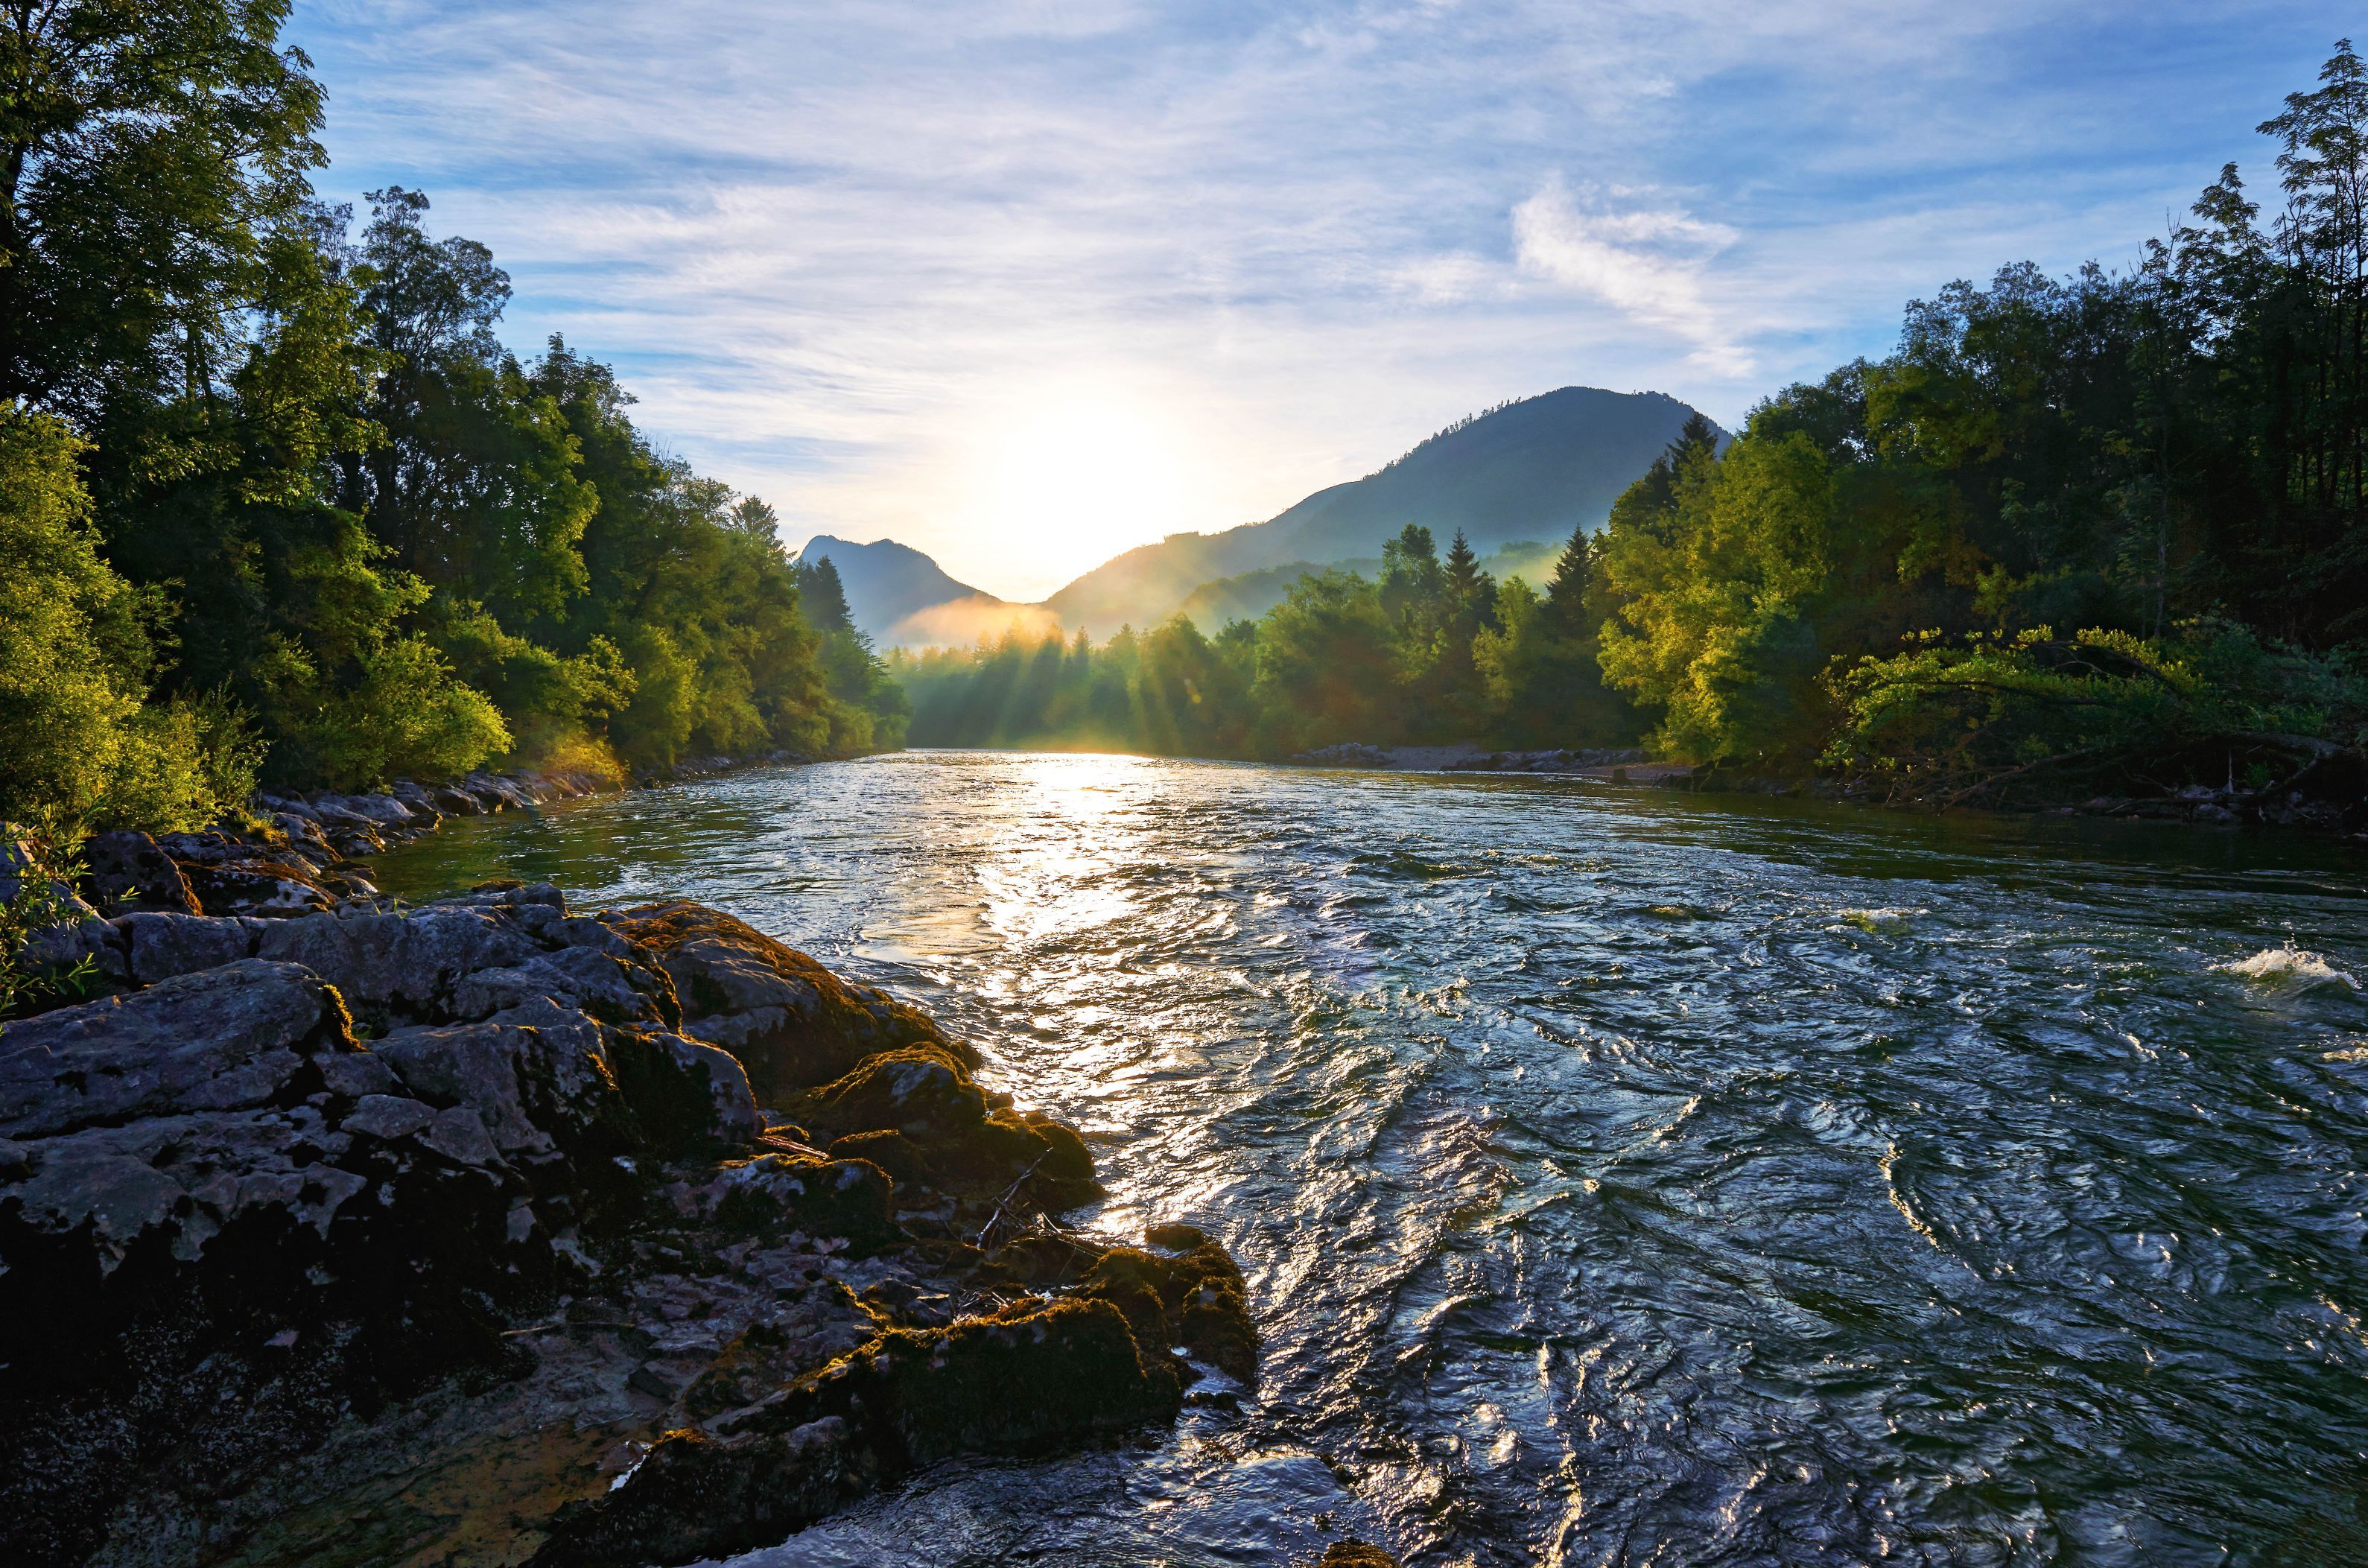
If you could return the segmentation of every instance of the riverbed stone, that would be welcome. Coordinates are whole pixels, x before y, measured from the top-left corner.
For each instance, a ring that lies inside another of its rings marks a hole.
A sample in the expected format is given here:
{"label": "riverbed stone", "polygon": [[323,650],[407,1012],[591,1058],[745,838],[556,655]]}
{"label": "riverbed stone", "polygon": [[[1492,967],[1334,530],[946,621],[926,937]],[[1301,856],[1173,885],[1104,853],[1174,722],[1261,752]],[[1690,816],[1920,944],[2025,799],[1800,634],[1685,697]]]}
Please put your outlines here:
{"label": "riverbed stone", "polygon": [[621,1107],[598,1024],[544,1000],[472,1024],[408,1027],[373,1042],[370,1054],[391,1069],[410,1094],[436,1107],[471,1108],[498,1149],[532,1156],[564,1147],[583,1150],[595,1142],[621,1143]]}
{"label": "riverbed stone", "polygon": [[[1112,1248],[1097,1261],[1076,1293],[1083,1298],[1110,1300],[1127,1313],[1147,1341],[1181,1345],[1201,1359],[1242,1381],[1256,1386],[1259,1338],[1247,1309],[1246,1282],[1236,1264],[1220,1244],[1206,1242],[1179,1256],[1166,1256],[1135,1248]],[[1145,1331],[1142,1321],[1146,1301],[1153,1327]]]}
{"label": "riverbed stone", "polygon": [[199,903],[182,870],[148,834],[126,831],[96,834],[84,842],[79,853],[85,869],[80,883],[85,897],[101,911],[111,914],[137,908],[174,911],[186,915],[199,914]]}
{"label": "riverbed stone", "polygon": [[197,1111],[241,1108],[301,1096],[300,1072],[314,1055],[354,1049],[349,1020],[340,1002],[320,978],[297,965],[246,960],[176,978],[130,994],[64,1008],[13,1024],[0,1034],[0,1137],[47,1137],[98,1123]]}
{"label": "riverbed stone", "polygon": [[867,1056],[908,1046],[930,1045],[966,1068],[978,1064],[976,1051],[951,1037],[917,1010],[873,988],[841,980],[814,960],[727,915],[686,902],[642,905],[606,917],[615,931],[651,952],[671,978],[687,1031],[729,1051],[743,1062],[761,1099],[768,1106],[843,1076]]}
{"label": "riverbed stone", "polygon": [[631,1499],[612,1494],[563,1517],[530,1562],[531,1568],[608,1568],[625,1563],[676,1564],[771,1544],[820,1519],[878,1483],[878,1466],[869,1448],[853,1441],[844,1418],[825,1417],[787,1433],[726,1444],[693,1429],[672,1432],[643,1459],[621,1491],[632,1491]]}
{"label": "riverbed stone", "polygon": [[806,1112],[819,1128],[841,1137],[883,1131],[898,1135],[920,1153],[933,1179],[961,1190],[1025,1199],[1033,1207],[1054,1212],[1090,1201],[1101,1194],[1089,1152],[1075,1130],[1044,1115],[996,1105],[962,1065],[933,1046],[916,1046],[870,1056],[845,1077],[813,1093]]}
{"label": "riverbed stone", "polygon": [[285,915],[310,913],[333,907],[336,898],[317,884],[313,871],[290,859],[245,858],[213,862],[186,861],[181,864],[187,882],[200,907],[210,915]]}
{"label": "riverbed stone", "polygon": [[436,905],[412,912],[382,914],[365,910],[343,910],[327,916],[282,922],[261,935],[257,957],[302,963],[332,983],[358,1013],[374,1019],[420,1021],[450,1017],[451,991],[466,977],[482,970],[517,966],[539,955],[532,937],[494,910]]}
{"label": "riverbed stone", "polygon": [[142,912],[119,916],[113,923],[124,945],[131,979],[147,986],[173,977],[252,957],[259,937],[259,922],[230,916],[207,916],[176,913]]}
{"label": "riverbed stone", "polygon": [[[632,1507],[580,1509],[552,1536],[549,1562],[632,1540],[646,1562],[735,1540],[758,1545],[936,1455],[1042,1451],[1100,1440],[1176,1410],[1192,1284],[1166,1258],[1156,1284],[1132,1276],[985,1319],[955,1319],[965,1287],[927,1270],[975,1267],[978,1228],[1030,1226],[1064,1180],[1091,1191],[1091,1158],[1074,1131],[975,1082],[976,1054],[913,1010],[712,912],[677,904],[596,920],[569,915],[556,889],[509,883],[416,910],[344,906],[277,919],[142,912],[94,925],[140,991],[11,1024],[0,1040],[0,1319],[42,1357],[0,1358],[0,1561],[79,1561],[126,1526],[128,1498],[175,1499],[182,1518],[437,1379],[511,1377],[531,1358],[501,1331],[558,1311],[620,1345],[569,1419],[698,1421],[698,1437],[661,1443],[626,1486]],[[792,1113],[768,1119],[752,1090],[746,1060],[760,1062]],[[237,865],[228,839],[189,835],[211,869]],[[848,1269],[870,1309],[816,1267]],[[606,1290],[605,1309],[558,1292]]]}
{"label": "riverbed stone", "polygon": [[532,1568],[634,1562],[676,1564],[768,1545],[833,1510],[860,1490],[957,1454],[1042,1454],[1116,1438],[1148,1423],[1171,1418],[1180,1404],[1181,1380],[1165,1349],[1144,1350],[1123,1315],[1107,1301],[1060,1300],[934,1329],[894,1328],[788,1390],[726,1440],[692,1428],[668,1433],[613,1492],[558,1520]]}
{"label": "riverbed stone", "polygon": [[438,1117],[435,1108],[423,1101],[384,1093],[372,1093],[360,1096],[352,1110],[339,1125],[339,1131],[350,1136],[369,1136],[389,1141],[410,1136],[427,1129]]}
{"label": "riverbed stone", "polygon": [[[635,1021],[660,1028],[667,1022],[662,1000],[671,1000],[671,986],[659,971],[586,947],[564,947],[531,957],[521,964],[474,971],[455,983],[449,1006],[460,1016],[482,1016],[539,999],[558,1000],[612,1025]],[[556,916],[547,908],[532,907],[530,913],[555,924]],[[524,918],[530,911],[521,909],[519,926],[532,931],[538,923]]]}
{"label": "riverbed stone", "polygon": [[891,1179],[877,1166],[862,1160],[818,1159],[769,1152],[746,1160],[726,1161],[695,1194],[702,1210],[728,1229],[758,1235],[780,1235],[795,1230],[818,1238],[845,1238],[861,1256],[904,1234],[893,1219]]}

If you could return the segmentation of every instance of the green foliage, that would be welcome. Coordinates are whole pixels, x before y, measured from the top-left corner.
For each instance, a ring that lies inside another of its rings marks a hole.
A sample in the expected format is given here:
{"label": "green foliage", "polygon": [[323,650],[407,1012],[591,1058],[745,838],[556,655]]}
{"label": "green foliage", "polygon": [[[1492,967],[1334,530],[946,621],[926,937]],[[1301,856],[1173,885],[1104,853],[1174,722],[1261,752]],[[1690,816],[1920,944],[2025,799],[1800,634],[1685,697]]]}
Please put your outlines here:
{"label": "green foliage", "polygon": [[62,974],[36,964],[26,954],[27,942],[40,931],[75,917],[78,906],[72,892],[80,868],[41,837],[17,840],[12,836],[0,839],[0,1020],[62,993],[69,999],[95,984],[96,963],[86,957]]}
{"label": "green foliage", "polygon": [[610,374],[558,344],[529,368],[495,335],[510,284],[482,244],[427,233],[426,197],[396,187],[378,192],[358,238],[347,209],[320,207],[305,183],[319,99],[300,55],[275,51],[284,5],[246,6],[66,4],[0,21],[0,129],[22,155],[0,223],[0,381],[63,417],[10,416],[7,526],[29,568],[7,586],[4,810],[45,827],[198,825],[248,791],[259,767],[279,785],[359,788],[398,774],[450,775],[501,757],[617,772],[702,752],[858,750],[901,742],[905,699],[852,627],[810,628],[766,507],[653,452]]}
{"label": "green foliage", "polygon": [[1280,755],[1349,740],[1385,745],[1404,738],[1406,712],[1398,697],[1410,662],[1425,659],[1433,632],[1433,598],[1439,578],[1427,531],[1409,528],[1410,544],[1379,587],[1356,575],[1334,571],[1302,577],[1283,601],[1258,625],[1254,697],[1265,749]]}
{"label": "green foliage", "polygon": [[144,704],[154,653],[149,629],[156,606],[108,567],[98,553],[76,464],[83,446],[59,420],[0,406],[0,818],[25,824],[51,842],[68,843],[84,831],[126,825],[199,826],[252,783],[253,747],[219,699]]}
{"label": "green foliage", "polygon": [[1622,504],[1607,529],[1600,561],[1605,587],[1617,608],[1600,635],[1600,662],[1607,679],[1663,716],[1653,744],[1667,755],[1695,761],[1784,754],[1813,742],[1823,716],[1814,699],[1821,653],[1816,620],[1833,588],[1839,536],[1830,465],[1813,442],[1798,430],[1768,437],[1748,426],[1722,460],[1702,444],[1674,461],[1669,503],[1656,515]]}
{"label": "green foliage", "polygon": [[482,693],[458,679],[447,657],[423,635],[414,632],[375,642],[358,653],[342,678],[331,679],[290,644],[279,643],[258,663],[279,740],[271,760],[276,778],[344,790],[359,789],[402,774],[432,778],[456,776],[508,749],[512,739],[500,710]]}
{"label": "green foliage", "polygon": [[1946,801],[2044,799],[2132,785],[2132,768],[2143,767],[2146,784],[2233,783],[2241,772],[2258,785],[2271,785],[2368,744],[2368,678],[2350,657],[2318,655],[2263,642],[2249,629],[2222,619],[2183,622],[2160,639],[2092,629],[2061,640],[2046,628],[1951,639],[1931,631],[1911,639],[1908,651],[1887,658],[1865,657],[1829,677],[1846,716],[1826,756],[1829,766],[1881,782],[1897,794]]}
{"label": "green foliage", "polygon": [[270,267],[267,239],[309,196],[305,173],[324,160],[313,139],[323,98],[300,53],[277,47],[287,0],[57,0],[0,13],[0,398],[69,415],[88,429],[117,402],[179,391],[234,359]]}

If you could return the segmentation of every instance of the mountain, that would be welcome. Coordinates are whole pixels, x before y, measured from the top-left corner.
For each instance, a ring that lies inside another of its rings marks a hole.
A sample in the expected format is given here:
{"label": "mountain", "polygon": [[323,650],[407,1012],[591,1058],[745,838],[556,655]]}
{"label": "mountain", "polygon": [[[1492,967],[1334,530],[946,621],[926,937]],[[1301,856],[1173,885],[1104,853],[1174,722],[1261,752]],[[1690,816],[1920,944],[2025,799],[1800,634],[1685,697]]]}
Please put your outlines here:
{"label": "mountain", "polygon": [[810,540],[797,556],[798,561],[830,560],[838,572],[854,624],[880,645],[966,645],[983,635],[997,635],[1014,621],[1032,629],[1050,620],[1037,607],[1009,603],[951,577],[927,554],[888,539],[862,545],[824,534]]}
{"label": "mountain", "polygon": [[[1373,474],[1315,493],[1271,519],[1212,534],[1179,534],[1125,552],[1054,593],[1043,607],[1059,624],[1106,636],[1122,625],[1150,626],[1172,614],[1204,584],[1307,563],[1325,565],[1379,556],[1381,544],[1411,521],[1430,527],[1441,549],[1459,527],[1481,553],[1519,541],[1562,540],[1577,526],[1600,527],[1618,495],[1648,468],[1695,410],[1667,395],[1568,387],[1497,408],[1442,431]],[[1256,597],[1275,585],[1271,577],[1250,591]]]}

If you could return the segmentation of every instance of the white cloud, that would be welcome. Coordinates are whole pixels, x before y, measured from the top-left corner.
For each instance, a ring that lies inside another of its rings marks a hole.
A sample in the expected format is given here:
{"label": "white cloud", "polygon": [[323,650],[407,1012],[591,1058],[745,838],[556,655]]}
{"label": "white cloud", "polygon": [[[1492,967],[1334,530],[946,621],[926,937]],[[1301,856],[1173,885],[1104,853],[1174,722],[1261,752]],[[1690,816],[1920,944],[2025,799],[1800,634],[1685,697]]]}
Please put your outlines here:
{"label": "white cloud", "polygon": [[1736,230],[1666,207],[1621,207],[1611,204],[1641,193],[1614,190],[1581,202],[1556,178],[1512,210],[1512,226],[1518,264],[1525,273],[1574,288],[1644,322],[1665,327],[1694,345],[1699,363],[1723,376],[1748,374],[1754,364],[1705,285],[1709,262],[1738,239]]}
{"label": "white cloud", "polygon": [[[1907,296],[2025,255],[2055,267],[2133,244],[2211,175],[2340,30],[2335,6],[2119,0],[2081,19],[2039,1],[1839,0],[1819,6],[1699,0],[1501,0],[1487,6],[1326,0],[1227,9],[1176,1],[677,0],[315,0],[295,25],[330,87],[328,187],[421,185],[435,198],[434,224],[488,242],[518,284],[507,331],[524,347],[552,331],[619,365],[646,427],[710,472],[775,500],[790,531],[904,539],[992,592],[1025,597],[1159,531],[1247,522],[1376,465],[1463,412],[1571,382],[1669,391],[1731,424],[1760,391],[1887,341]],[[975,506],[1015,407],[1073,408],[1085,384],[1158,426],[1167,477],[1064,540],[1019,539]]]}

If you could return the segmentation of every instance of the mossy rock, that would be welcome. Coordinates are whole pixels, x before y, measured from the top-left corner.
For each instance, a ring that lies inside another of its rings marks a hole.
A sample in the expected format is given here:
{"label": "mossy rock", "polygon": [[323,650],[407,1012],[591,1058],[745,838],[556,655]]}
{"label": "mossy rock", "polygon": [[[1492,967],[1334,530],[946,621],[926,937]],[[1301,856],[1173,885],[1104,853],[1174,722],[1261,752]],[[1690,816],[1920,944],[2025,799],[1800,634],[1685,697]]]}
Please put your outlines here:
{"label": "mossy rock", "polygon": [[862,1060],[851,1072],[814,1092],[814,1121],[838,1131],[896,1131],[925,1143],[969,1132],[988,1119],[985,1097],[962,1063],[938,1047],[923,1045],[878,1053]]}
{"label": "mossy rock", "polygon": [[867,1057],[912,1046],[930,1046],[967,1070],[979,1064],[976,1051],[945,1032],[928,1016],[875,988],[844,980],[810,957],[721,912],[686,902],[643,905],[603,917],[618,933],[642,946],[669,975],[682,1002],[688,1031],[733,1053],[742,1062],[761,1103],[777,1106],[849,1074]]}
{"label": "mossy rock", "polygon": [[1259,1338],[1247,1311],[1246,1283],[1238,1267],[1220,1244],[1206,1241],[1180,1257],[1170,1257],[1134,1248],[1113,1248],[1098,1261],[1078,1288],[1077,1295],[1125,1302],[1145,1290],[1156,1295],[1163,1310],[1164,1344],[1180,1344],[1201,1359],[1246,1383],[1256,1384]]}
{"label": "mossy rock", "polygon": [[1064,1450],[1173,1417],[1180,1405],[1181,1380],[1165,1351],[1142,1346],[1123,1312],[1108,1301],[1068,1298],[1047,1302],[1019,1302],[992,1317],[966,1319],[941,1329],[893,1329],[799,1387],[775,1420],[788,1426],[838,1414],[859,1422],[892,1469],[916,1467],[958,1454],[1037,1454]]}
{"label": "mossy rock", "polygon": [[845,1237],[857,1256],[866,1256],[905,1234],[893,1217],[893,1188],[888,1174],[869,1161],[843,1159],[821,1161],[772,1152],[746,1160],[723,1162],[710,1187],[716,1224],[750,1235],[777,1237],[796,1230],[816,1237]]}
{"label": "mossy rock", "polygon": [[604,1496],[562,1511],[529,1568],[619,1568],[622,1565],[677,1564],[771,1545],[832,1512],[878,1482],[872,1449],[854,1439],[846,1421],[833,1418],[793,1431],[726,1444],[693,1428],[668,1433],[647,1453],[624,1483]]}
{"label": "mossy rock", "polygon": [[956,1454],[1034,1455],[1110,1440],[1151,1422],[1171,1419],[1180,1406],[1180,1379],[1164,1353],[1147,1362],[1123,1313],[1107,1301],[1019,1303],[994,1317],[968,1319],[942,1329],[892,1329],[796,1386],[745,1435],[725,1442],[690,1429],[666,1435],[620,1487],[556,1518],[532,1568],[578,1568],[623,1563],[675,1564],[770,1545],[829,1512],[860,1490]]}
{"label": "mossy rock", "polygon": [[920,1155],[925,1171],[916,1173],[930,1188],[974,1197],[1000,1197],[1006,1190],[1026,1184],[1019,1197],[1045,1212],[1059,1212],[1102,1197],[1090,1152],[1075,1130],[1042,1113],[995,1108],[960,1063],[935,1047],[920,1045],[867,1058],[850,1074],[814,1093],[808,1112],[815,1125],[841,1135],[836,1142],[874,1133],[893,1133],[904,1142],[894,1146],[901,1160],[906,1144]]}
{"label": "mossy rock", "polygon": [[851,1134],[831,1141],[826,1151],[835,1159],[860,1159],[884,1171],[894,1181],[898,1196],[909,1203],[918,1200],[936,1187],[934,1169],[921,1146],[899,1131],[882,1130]]}
{"label": "mossy rock", "polygon": [[1403,1568],[1398,1559],[1379,1548],[1360,1540],[1345,1540],[1331,1544],[1315,1568]]}

